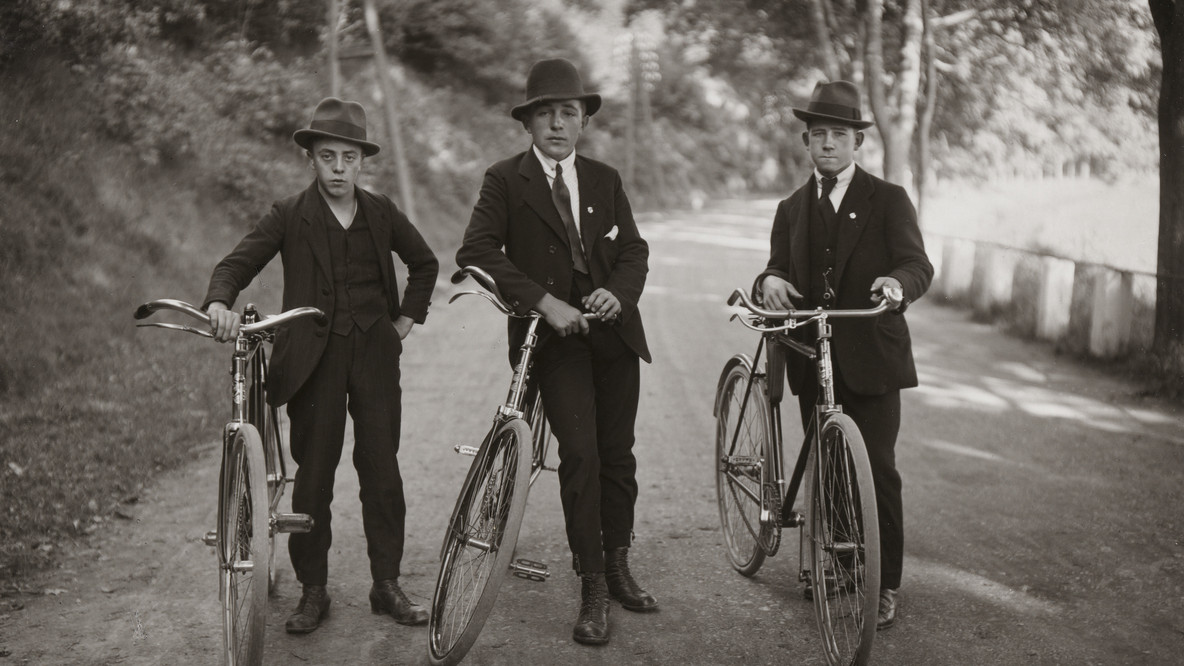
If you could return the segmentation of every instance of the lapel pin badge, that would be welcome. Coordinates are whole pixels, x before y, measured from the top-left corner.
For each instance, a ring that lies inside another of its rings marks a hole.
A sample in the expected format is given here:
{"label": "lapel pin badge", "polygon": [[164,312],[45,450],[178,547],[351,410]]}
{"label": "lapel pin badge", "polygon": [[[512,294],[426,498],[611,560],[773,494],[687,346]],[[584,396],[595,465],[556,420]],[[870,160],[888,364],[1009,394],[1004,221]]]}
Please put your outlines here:
{"label": "lapel pin badge", "polygon": [[855,219],[856,217],[856,213],[852,212],[849,215],[850,219]]}
{"label": "lapel pin badge", "polygon": [[590,206],[586,208],[586,212],[590,214],[593,213],[593,207]]}

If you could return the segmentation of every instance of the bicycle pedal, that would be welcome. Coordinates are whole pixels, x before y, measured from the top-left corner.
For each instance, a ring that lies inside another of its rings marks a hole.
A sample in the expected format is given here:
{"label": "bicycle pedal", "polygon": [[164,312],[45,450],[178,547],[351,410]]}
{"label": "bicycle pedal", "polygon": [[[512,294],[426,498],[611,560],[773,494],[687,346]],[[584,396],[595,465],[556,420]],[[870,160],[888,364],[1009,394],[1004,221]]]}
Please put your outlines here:
{"label": "bicycle pedal", "polygon": [[545,582],[550,575],[547,565],[544,563],[520,558],[510,564],[510,568],[514,576],[535,582]]}
{"label": "bicycle pedal", "polygon": [[204,544],[211,547],[216,546],[217,542],[217,530],[209,530],[203,535],[201,539]]}
{"label": "bicycle pedal", "polygon": [[308,533],[313,527],[313,519],[310,515],[302,513],[277,513],[272,515],[271,522],[275,533]]}
{"label": "bicycle pedal", "polygon": [[454,445],[454,451],[458,454],[472,457],[476,456],[480,449],[470,445]]}

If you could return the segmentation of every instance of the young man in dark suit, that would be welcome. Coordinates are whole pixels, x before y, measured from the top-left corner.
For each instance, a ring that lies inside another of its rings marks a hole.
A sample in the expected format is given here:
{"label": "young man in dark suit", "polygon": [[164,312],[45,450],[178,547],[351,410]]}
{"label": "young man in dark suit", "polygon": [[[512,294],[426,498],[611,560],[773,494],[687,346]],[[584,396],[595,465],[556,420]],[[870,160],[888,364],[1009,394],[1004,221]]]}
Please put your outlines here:
{"label": "young man in dark suit", "polygon": [[[526,101],[510,111],[532,137],[532,148],[489,167],[457,257],[457,265],[481,267],[494,278],[503,295],[520,315],[535,310],[545,319],[534,367],[547,418],[558,441],[560,490],[568,541],[582,586],[581,607],[572,638],[587,645],[608,642],[608,594],[632,611],[655,611],[658,602],[635,583],[627,563],[638,487],[635,479],[634,430],[639,392],[639,359],[651,360],[637,305],[648,269],[648,245],[640,236],[617,170],[575,153],[577,139],[601,104],[600,95],[585,93],[576,66],[562,58],[537,62],[528,73]],[[512,356],[520,346],[525,332],[521,321],[511,320],[509,340]],[[584,312],[596,313],[598,319],[585,320]]]}
{"label": "young man in dark suit", "polygon": [[[304,587],[298,607],[285,625],[288,633],[308,633],[316,629],[329,610],[330,600],[326,590],[333,481],[342,451],[347,409],[355,426],[354,465],[358,473],[364,526],[373,582],[369,597],[374,613],[390,613],[399,624],[426,624],[428,611],[409,601],[397,583],[403,551],[406,508],[397,457],[401,423],[400,356],[404,339],[415,324],[424,322],[438,271],[438,261],[417,230],[389,198],[366,191],[355,184],[365,158],[379,152],[379,146],[367,140],[365,111],[359,103],[326,98],[318,105],[309,128],[296,131],[294,141],[306,151],[316,179],[305,191],[277,203],[214,269],[203,306],[211,316],[211,330],[220,342],[235,339],[240,315],[230,309],[239,293],[278,252],[283,262],[283,309],[313,306],[325,312],[329,320],[320,325],[305,317],[277,332],[270,368],[269,401],[276,406],[286,404],[291,426],[291,455],[298,465],[292,496],[293,511],[313,516],[312,532],[290,535],[289,552],[296,575]],[[407,289],[400,301],[392,251],[407,265]]]}
{"label": "young man in dark suit", "polygon": [[[934,272],[926,254],[913,205],[903,188],[872,176],[855,164],[854,157],[863,140],[862,131],[874,123],[861,119],[859,92],[852,83],[840,81],[818,84],[806,109],[792,109],[808,126],[802,137],[816,168],[809,182],[778,205],[771,237],[771,255],[766,269],[756,280],[756,292],[770,310],[794,307],[850,309],[868,308],[886,297],[894,311],[873,319],[842,319],[832,322],[836,399],[860,428],[870,455],[878,509],[881,544],[881,589],[877,629],[889,628],[896,619],[896,593],[901,581],[903,549],[903,517],[901,479],[895,464],[895,448],[900,422],[900,389],[917,386],[909,332],[903,313],[909,303],[921,297],[928,288]],[[817,397],[817,375],[813,363],[796,354],[789,354],[788,377],[792,392],[798,396],[803,427],[808,429]]]}

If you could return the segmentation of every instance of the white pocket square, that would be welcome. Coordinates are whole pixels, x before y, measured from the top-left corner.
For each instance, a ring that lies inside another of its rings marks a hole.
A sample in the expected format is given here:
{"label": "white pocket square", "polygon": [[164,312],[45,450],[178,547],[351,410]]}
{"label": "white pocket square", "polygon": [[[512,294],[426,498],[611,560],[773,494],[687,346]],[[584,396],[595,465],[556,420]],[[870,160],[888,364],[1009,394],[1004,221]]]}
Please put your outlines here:
{"label": "white pocket square", "polygon": [[606,240],[614,240],[617,236],[619,231],[617,226],[613,226],[605,236]]}

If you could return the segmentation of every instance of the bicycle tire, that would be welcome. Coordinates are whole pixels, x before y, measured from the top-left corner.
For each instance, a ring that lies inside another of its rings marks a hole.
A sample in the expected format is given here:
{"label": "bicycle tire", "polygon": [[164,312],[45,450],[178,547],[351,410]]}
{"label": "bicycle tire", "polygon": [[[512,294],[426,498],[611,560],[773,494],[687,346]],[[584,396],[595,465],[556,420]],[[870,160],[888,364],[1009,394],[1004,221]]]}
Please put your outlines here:
{"label": "bicycle tire", "polygon": [[223,472],[219,513],[220,600],[222,609],[223,631],[222,663],[228,666],[255,666],[262,664],[268,588],[265,580],[258,575],[268,555],[269,514],[265,470],[265,459],[261,437],[253,425],[245,424],[236,431]]}
{"label": "bicycle tire", "polygon": [[496,427],[478,453],[463,484],[445,536],[440,568],[429,618],[429,661],[434,665],[458,663],[474,644],[492,608],[512,560],[526,505],[531,468],[528,446],[532,443],[531,431],[522,419],[513,419]]}
{"label": "bicycle tire", "polygon": [[[730,563],[737,572],[750,577],[759,570],[766,558],[766,550],[762,545],[762,537],[769,526],[761,524],[761,498],[768,478],[767,461],[771,460],[771,426],[763,377],[755,377],[748,392],[752,368],[746,357],[734,357],[725,367],[718,387],[715,406],[716,426],[715,458],[717,499],[725,548]],[[745,423],[737,430],[742,412]],[[735,435],[735,448],[731,443]]]}
{"label": "bicycle tire", "polygon": [[810,490],[811,579],[816,617],[827,662],[832,665],[863,665],[869,662],[876,629],[880,580],[880,550],[877,511],[871,467],[862,435],[852,419],[842,413],[830,415],[822,426]]}

